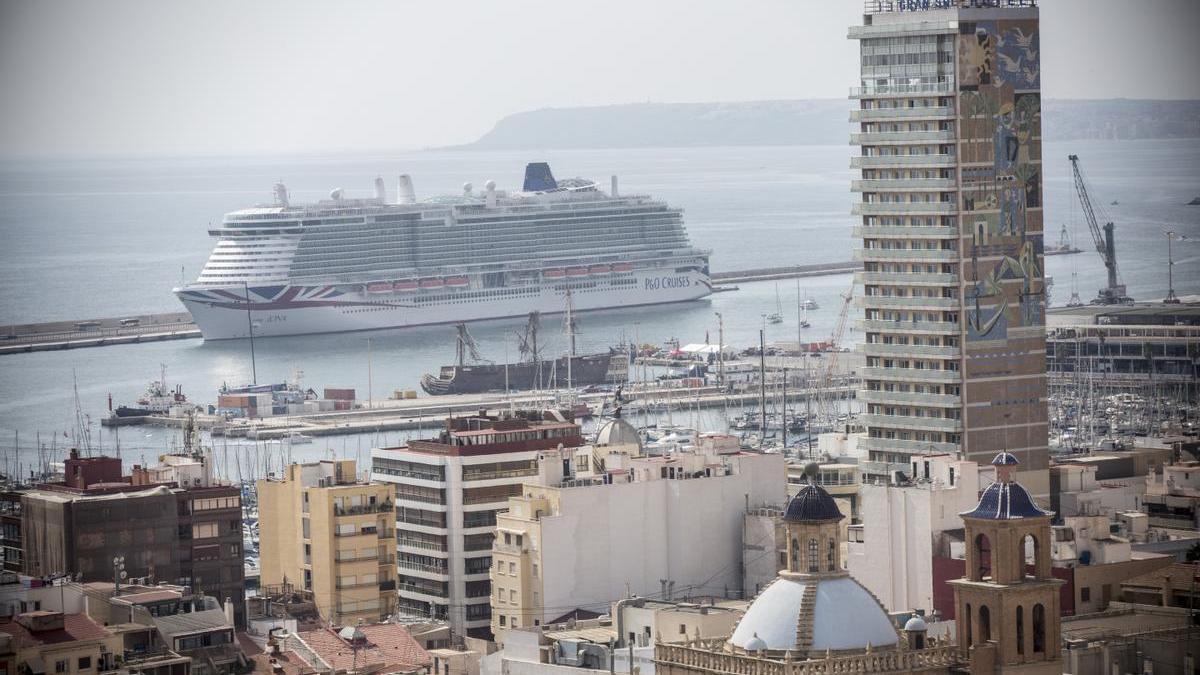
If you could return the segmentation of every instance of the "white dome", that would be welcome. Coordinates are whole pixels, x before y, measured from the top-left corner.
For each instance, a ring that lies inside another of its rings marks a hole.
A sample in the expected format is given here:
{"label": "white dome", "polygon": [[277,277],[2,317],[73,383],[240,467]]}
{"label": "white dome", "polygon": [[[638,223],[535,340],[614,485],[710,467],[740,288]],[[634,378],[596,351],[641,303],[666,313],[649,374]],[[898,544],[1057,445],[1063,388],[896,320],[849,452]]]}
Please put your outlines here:
{"label": "white dome", "polygon": [[755,634],[747,642],[745,648],[748,651],[755,652],[765,650],[767,649],[766,643]]}
{"label": "white dome", "polygon": [[628,444],[637,445],[640,451],[642,445],[640,435],[637,430],[627,421],[621,418],[615,418],[605,421],[597,432],[595,442],[597,446],[623,445]]}
{"label": "white dome", "polygon": [[[879,602],[855,580],[848,576],[799,579],[780,577],[767,586],[753,602],[737,626],[730,640],[733,645],[749,651],[755,636],[766,644],[766,650],[802,650],[797,633],[802,615],[810,615],[813,634],[809,650],[813,652],[865,649],[869,643],[873,648],[895,645],[900,641],[896,630]],[[810,585],[816,586],[810,606],[804,606],[805,590]]]}
{"label": "white dome", "polygon": [[923,618],[919,615],[915,615],[907,621],[904,626],[904,631],[927,631],[927,625]]}

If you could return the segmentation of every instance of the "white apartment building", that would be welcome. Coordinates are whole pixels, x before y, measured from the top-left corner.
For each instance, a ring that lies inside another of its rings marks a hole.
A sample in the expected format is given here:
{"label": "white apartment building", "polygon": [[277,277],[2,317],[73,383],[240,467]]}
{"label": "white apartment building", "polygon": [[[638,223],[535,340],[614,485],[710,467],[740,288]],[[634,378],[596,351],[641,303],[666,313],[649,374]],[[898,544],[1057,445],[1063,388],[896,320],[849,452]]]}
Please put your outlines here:
{"label": "white apartment building", "polygon": [[902,485],[863,484],[861,488],[862,525],[850,526],[847,547],[847,567],[851,575],[872,592],[889,611],[933,610],[933,558],[938,549],[950,545],[941,539],[944,532],[963,528],[959,514],[974,507],[979,500],[980,470],[976,462],[947,455],[932,455],[911,457],[912,482]]}
{"label": "white apartment building", "polygon": [[521,482],[537,478],[539,457],[543,451],[566,448],[568,453],[583,445],[579,426],[558,416],[522,412],[522,416],[495,418],[480,415],[447,420],[447,429],[434,439],[408,442],[405,447],[372,449],[372,480],[395,486],[397,521],[398,608],[401,614],[447,620],[455,634],[489,638],[491,583],[489,579],[497,514],[508,507],[508,499],[521,494]]}
{"label": "white apartment building", "polygon": [[740,452],[736,438],[725,436],[701,436],[696,447],[661,456],[632,456],[621,452],[606,455],[603,473],[582,472],[574,459],[547,452],[539,484],[527,483],[520,495],[509,498],[507,512],[498,515],[492,574],[492,629],[500,640],[502,631],[551,623],[577,610],[601,614],[613,600],[631,596],[671,599],[687,595],[736,596],[742,588],[742,520],[747,507],[783,504],[786,498],[786,468],[782,455]]}

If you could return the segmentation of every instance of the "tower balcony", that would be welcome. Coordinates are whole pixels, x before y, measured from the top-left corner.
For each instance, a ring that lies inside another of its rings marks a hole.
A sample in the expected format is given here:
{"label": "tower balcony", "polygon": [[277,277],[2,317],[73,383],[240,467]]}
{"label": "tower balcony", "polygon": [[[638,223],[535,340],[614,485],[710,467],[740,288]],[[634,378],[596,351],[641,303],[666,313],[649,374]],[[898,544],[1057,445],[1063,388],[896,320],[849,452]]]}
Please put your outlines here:
{"label": "tower balcony", "polygon": [[855,123],[878,121],[953,119],[956,114],[953,106],[914,106],[910,107],[860,109],[850,110],[849,121]]}
{"label": "tower balcony", "polygon": [[894,308],[924,310],[959,310],[959,300],[955,298],[944,298],[940,297],[934,298],[914,296],[898,297],[876,296],[857,296],[855,300],[856,306],[862,308]]}
{"label": "tower balcony", "polygon": [[863,354],[869,356],[919,356],[943,358],[958,358],[962,354],[959,346],[941,346],[898,344],[887,344],[875,342],[870,343],[861,343],[859,347]]}
{"label": "tower balcony", "polygon": [[917,142],[952,142],[956,140],[954,131],[942,130],[940,131],[908,131],[886,132],[871,132],[851,133],[850,138],[850,145],[893,145]]}
{"label": "tower balcony", "polygon": [[921,226],[877,226],[857,225],[852,228],[852,237],[859,238],[919,238],[923,239],[936,238],[957,238],[959,234],[958,228],[951,226],[935,226],[931,227]]}
{"label": "tower balcony", "polygon": [[865,425],[873,427],[926,431],[935,431],[957,433],[962,431],[962,420],[944,418],[869,414],[860,415],[860,421]]}
{"label": "tower balcony", "polygon": [[921,405],[935,407],[954,407],[961,406],[962,400],[959,395],[919,393],[915,392],[893,392],[878,390],[863,389],[858,391],[856,396],[859,401],[866,404]]}
{"label": "tower balcony", "polygon": [[946,168],[955,167],[957,163],[957,155],[953,154],[932,154],[902,155],[886,155],[852,156],[850,166],[852,168],[900,168],[917,167]]}
{"label": "tower balcony", "polygon": [[933,178],[929,179],[867,179],[851,181],[851,192],[889,192],[948,191],[957,189],[956,180],[948,178]]}
{"label": "tower balcony", "polygon": [[952,263],[958,262],[959,256],[958,251],[940,249],[936,250],[918,249],[855,249],[853,256],[854,260],[865,262],[929,262]]}
{"label": "tower balcony", "polygon": [[852,214],[857,215],[938,214],[954,214],[957,210],[957,205],[953,202],[931,201],[927,202],[857,202],[852,205]]}
{"label": "tower balcony", "polygon": [[867,332],[914,334],[947,335],[958,335],[961,331],[961,325],[957,322],[933,321],[883,320],[862,320],[857,323],[860,330]]}
{"label": "tower balcony", "polygon": [[944,383],[956,384],[962,381],[962,371],[906,368],[865,367],[860,370],[861,377],[865,380]]}
{"label": "tower balcony", "polygon": [[884,285],[958,286],[958,280],[955,274],[915,274],[872,272],[855,272],[855,282],[861,285],[875,284]]}

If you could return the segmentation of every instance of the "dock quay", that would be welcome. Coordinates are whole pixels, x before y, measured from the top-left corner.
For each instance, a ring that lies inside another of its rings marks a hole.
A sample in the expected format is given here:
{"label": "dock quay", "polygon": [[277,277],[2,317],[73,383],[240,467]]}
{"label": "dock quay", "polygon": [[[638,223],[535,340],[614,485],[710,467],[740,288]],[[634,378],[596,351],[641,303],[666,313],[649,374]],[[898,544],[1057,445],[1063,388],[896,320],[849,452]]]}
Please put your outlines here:
{"label": "dock quay", "polygon": [[712,281],[719,284],[776,280],[842,274],[858,272],[862,270],[862,262],[846,261],[844,262],[822,263],[753,269],[724,272],[716,272],[709,275]]}
{"label": "dock quay", "polygon": [[194,338],[201,337],[200,332],[187,312],[129,315],[121,317],[0,326],[0,354],[61,350],[76,348]]}
{"label": "dock quay", "polygon": [[[200,338],[201,334],[186,311],[173,313],[139,314],[115,317],[0,326],[0,355],[9,354],[183,339]],[[712,273],[711,278],[715,285],[850,273],[861,270],[861,262],[847,261],[732,271]]]}
{"label": "dock quay", "polygon": [[[197,414],[194,418],[196,425],[216,436],[254,440],[284,440],[298,436],[312,437],[442,428],[447,417],[463,414],[476,414],[481,411],[496,412],[512,408],[551,407],[563,403],[554,392],[525,392],[509,395],[497,392],[486,394],[454,395],[402,400],[373,400],[354,410],[229,420],[217,415]],[[648,387],[636,384],[624,390],[625,399],[648,410],[689,409],[744,405],[757,402],[761,395],[756,386],[728,393],[715,386],[689,387]],[[789,395],[789,402],[805,401],[805,396],[821,397],[827,400],[852,400],[860,386],[856,379],[846,378],[825,389],[797,391]],[[188,418],[155,415],[139,418],[145,425],[182,428]],[[612,395],[607,392],[578,394],[577,400],[594,410]]]}

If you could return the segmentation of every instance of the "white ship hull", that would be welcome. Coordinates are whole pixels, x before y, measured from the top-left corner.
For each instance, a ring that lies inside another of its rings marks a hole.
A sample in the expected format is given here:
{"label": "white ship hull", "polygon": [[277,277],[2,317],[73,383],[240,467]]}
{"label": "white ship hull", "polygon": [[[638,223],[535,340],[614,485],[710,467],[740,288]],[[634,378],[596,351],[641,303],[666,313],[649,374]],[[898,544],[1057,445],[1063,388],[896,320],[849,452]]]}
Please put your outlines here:
{"label": "white ship hull", "polygon": [[[531,312],[558,313],[566,311],[565,283],[547,282],[540,286],[500,289],[465,288],[449,290],[371,293],[363,286],[251,286],[249,312],[244,287],[189,286],[174,291],[192,315],[205,340],[248,338],[252,321],[254,337],[266,337],[355,331],[443,324],[525,316]],[[588,278],[586,284],[571,280],[573,310],[582,311],[692,301],[708,296],[712,288],[708,276],[700,271],[679,272],[669,268],[657,270],[639,270],[627,275],[607,275]],[[442,300],[422,301],[423,296],[436,296]]]}

